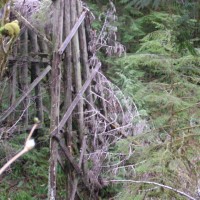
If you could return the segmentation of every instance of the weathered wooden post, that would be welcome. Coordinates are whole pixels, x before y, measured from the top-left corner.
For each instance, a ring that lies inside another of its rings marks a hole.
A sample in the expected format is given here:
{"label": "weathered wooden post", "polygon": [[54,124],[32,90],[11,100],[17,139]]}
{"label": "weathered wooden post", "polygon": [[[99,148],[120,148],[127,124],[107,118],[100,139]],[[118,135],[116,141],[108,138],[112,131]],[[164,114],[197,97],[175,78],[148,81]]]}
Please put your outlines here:
{"label": "weathered wooden post", "polygon": [[[23,62],[19,69],[20,71],[20,76],[21,80],[20,80],[22,92],[25,93],[27,91],[28,87],[28,82],[29,84],[28,77],[28,30],[27,27],[21,37],[21,41],[20,48],[22,52]],[[26,128],[27,126],[28,128],[28,109],[30,102],[30,98],[27,96],[24,100],[23,106],[22,109],[24,110],[24,114],[22,118],[23,122]]]}
{"label": "weathered wooden post", "polygon": [[[39,119],[42,125],[43,121],[43,107],[42,96],[42,92],[41,83],[37,83],[39,84],[35,87],[35,93],[36,99],[35,97],[36,111],[36,115]],[[39,51],[38,42],[38,38],[36,34],[34,32],[30,31],[29,30],[30,41],[32,45],[30,46],[32,47],[31,49],[33,53],[35,53],[36,56]],[[39,76],[40,72],[40,64],[36,62],[35,64],[35,62],[31,64],[31,76],[32,80],[34,80]],[[38,56],[35,57],[38,58]]]}
{"label": "weathered wooden post", "polygon": [[[52,19],[53,27],[53,45],[54,43],[53,52],[52,66],[51,77],[51,109],[50,124],[51,122],[50,128],[50,132],[52,132],[57,126],[59,122],[59,118],[60,112],[59,110],[60,106],[60,93],[61,71],[61,56],[58,52],[58,48],[59,48],[62,42],[63,28],[63,0],[56,0],[52,2],[53,10],[53,21]],[[49,178],[48,199],[51,200],[56,200],[56,180],[58,152],[58,146],[57,141],[52,136],[50,139],[50,159],[49,174]]]}

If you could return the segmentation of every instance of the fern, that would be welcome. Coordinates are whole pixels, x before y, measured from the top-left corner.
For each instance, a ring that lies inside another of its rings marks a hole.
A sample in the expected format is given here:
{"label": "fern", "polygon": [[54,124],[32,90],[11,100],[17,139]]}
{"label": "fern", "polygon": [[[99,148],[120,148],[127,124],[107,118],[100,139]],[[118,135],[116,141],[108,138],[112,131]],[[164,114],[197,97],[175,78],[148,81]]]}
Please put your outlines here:
{"label": "fern", "polygon": [[[200,58],[196,56],[186,44],[180,51],[179,45],[187,39],[193,50],[194,48],[192,43],[186,36],[180,43],[178,29],[183,25],[178,21],[182,18],[177,15],[170,15],[166,13],[154,12],[140,19],[141,25],[151,24],[150,32],[140,39],[140,46],[135,53],[128,54],[126,57],[119,58],[114,61],[114,66],[109,69],[108,73],[113,80],[127,93],[131,96],[141,110],[146,110],[152,122],[152,130],[148,133],[144,134],[120,141],[115,152],[121,151],[127,154],[128,148],[128,142],[135,141],[142,146],[133,145],[134,155],[125,164],[134,166],[134,173],[129,175],[129,179],[138,180],[149,180],[165,184],[183,191],[196,197],[197,179],[197,172],[200,168],[198,157],[200,150],[198,143],[199,141],[199,122],[198,117],[200,113],[197,107],[200,97],[199,83],[200,65]],[[136,185],[126,184],[122,192],[117,195],[116,199],[127,199],[131,196],[134,199],[146,199],[150,198],[159,199],[186,199],[171,191],[167,191],[160,188],[142,184]],[[190,31],[194,30],[195,22],[191,22],[191,27]],[[122,177],[118,173],[118,178]],[[198,54],[198,50],[194,53]]]}

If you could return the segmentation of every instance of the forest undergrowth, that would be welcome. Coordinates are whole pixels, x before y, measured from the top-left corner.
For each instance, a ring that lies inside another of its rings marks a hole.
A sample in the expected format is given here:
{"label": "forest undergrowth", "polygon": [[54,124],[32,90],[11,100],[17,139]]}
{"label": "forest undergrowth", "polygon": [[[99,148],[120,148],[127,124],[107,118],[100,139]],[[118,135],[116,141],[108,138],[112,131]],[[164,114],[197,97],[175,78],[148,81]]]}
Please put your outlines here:
{"label": "forest undergrowth", "polygon": [[[133,127],[135,134],[128,134],[109,147],[109,154],[104,163],[109,165],[102,166],[103,177],[109,184],[99,192],[99,199],[134,200],[167,199],[177,199],[181,200],[190,199],[200,199],[200,88],[200,46],[199,37],[200,31],[199,16],[195,14],[194,9],[199,9],[195,1],[188,1],[182,4],[178,1],[168,1],[168,7],[160,0],[148,1],[122,0],[113,2],[116,9],[116,16],[109,16],[111,21],[104,27],[105,34],[112,31],[118,38],[119,44],[114,39],[108,42],[116,44],[115,48],[119,56],[113,56],[112,48],[98,51],[98,55],[103,65],[103,69],[108,79],[118,86],[109,85],[109,88],[120,88],[115,94],[126,96],[131,101],[121,102],[123,107],[128,107],[127,102],[134,102],[139,117],[129,119],[134,124],[138,124],[138,120],[142,120],[146,126],[141,132],[137,126]],[[5,200],[10,199],[15,200],[46,199],[47,195],[49,147],[48,129],[44,128],[42,134],[36,135],[37,148],[16,162],[5,174],[0,189],[0,199]],[[4,163],[17,151],[22,147],[27,134],[20,134],[20,136],[11,138],[8,144],[4,142],[0,144],[0,163]],[[106,1],[91,0],[86,2],[96,17],[96,21],[93,22],[93,28],[98,32],[102,31],[108,6]],[[66,186],[64,174],[59,164],[58,169],[58,199],[65,199]],[[47,111],[44,120],[45,126],[49,126],[49,117]],[[48,97],[44,95],[44,101],[47,106],[49,105]],[[126,50],[124,55],[119,43],[123,44]],[[1,106],[2,111],[7,104]],[[48,87],[48,83],[45,83],[44,88]]]}

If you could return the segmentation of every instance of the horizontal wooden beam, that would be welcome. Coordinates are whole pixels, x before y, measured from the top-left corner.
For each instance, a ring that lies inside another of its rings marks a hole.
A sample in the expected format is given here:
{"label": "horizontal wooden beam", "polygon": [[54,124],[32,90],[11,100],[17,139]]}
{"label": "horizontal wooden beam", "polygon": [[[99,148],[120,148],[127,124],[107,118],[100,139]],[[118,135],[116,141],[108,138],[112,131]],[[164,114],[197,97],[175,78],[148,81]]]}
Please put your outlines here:
{"label": "horizontal wooden beam", "polygon": [[19,56],[17,57],[9,56],[8,61],[17,61],[22,62],[37,63],[44,63],[48,64],[50,62],[48,58],[36,58],[28,56],[24,57],[25,56],[19,57]]}

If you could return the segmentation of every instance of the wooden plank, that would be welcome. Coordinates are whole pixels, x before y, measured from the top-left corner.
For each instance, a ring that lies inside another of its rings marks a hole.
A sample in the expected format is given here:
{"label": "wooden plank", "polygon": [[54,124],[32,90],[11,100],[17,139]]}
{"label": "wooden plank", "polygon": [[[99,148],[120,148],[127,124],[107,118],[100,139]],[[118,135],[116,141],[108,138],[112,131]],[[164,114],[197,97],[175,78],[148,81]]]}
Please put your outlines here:
{"label": "wooden plank", "polygon": [[0,117],[0,122],[4,121],[16,108],[26,97],[35,87],[46,75],[51,69],[51,66],[47,66],[43,72],[38,76],[39,77],[35,79],[27,90],[21,97],[17,99],[17,101],[6,110]]}
{"label": "wooden plank", "polygon": [[84,11],[81,15],[78,20],[75,24],[74,26],[70,32],[71,33],[67,36],[65,40],[60,47],[58,51],[59,54],[63,54],[64,51],[71,40],[76,33],[79,27],[85,18],[86,12],[88,11]]}
{"label": "wooden plank", "polygon": [[19,61],[19,63],[25,62],[34,63],[42,63],[47,64],[49,63],[49,59],[45,58],[39,58],[29,57],[31,56],[25,57],[22,56],[20,57],[21,56],[17,57],[9,56],[8,60],[12,62],[13,61]]}
{"label": "wooden plank", "polygon": [[93,70],[90,77],[88,78],[77,95],[70,106],[69,107],[64,115],[62,119],[58,125],[57,128],[52,131],[51,135],[54,136],[61,130],[66,123],[68,119],[72,113],[74,109],[78,103],[80,99],[90,84],[96,74],[100,68],[101,67],[101,63],[99,62]]}

